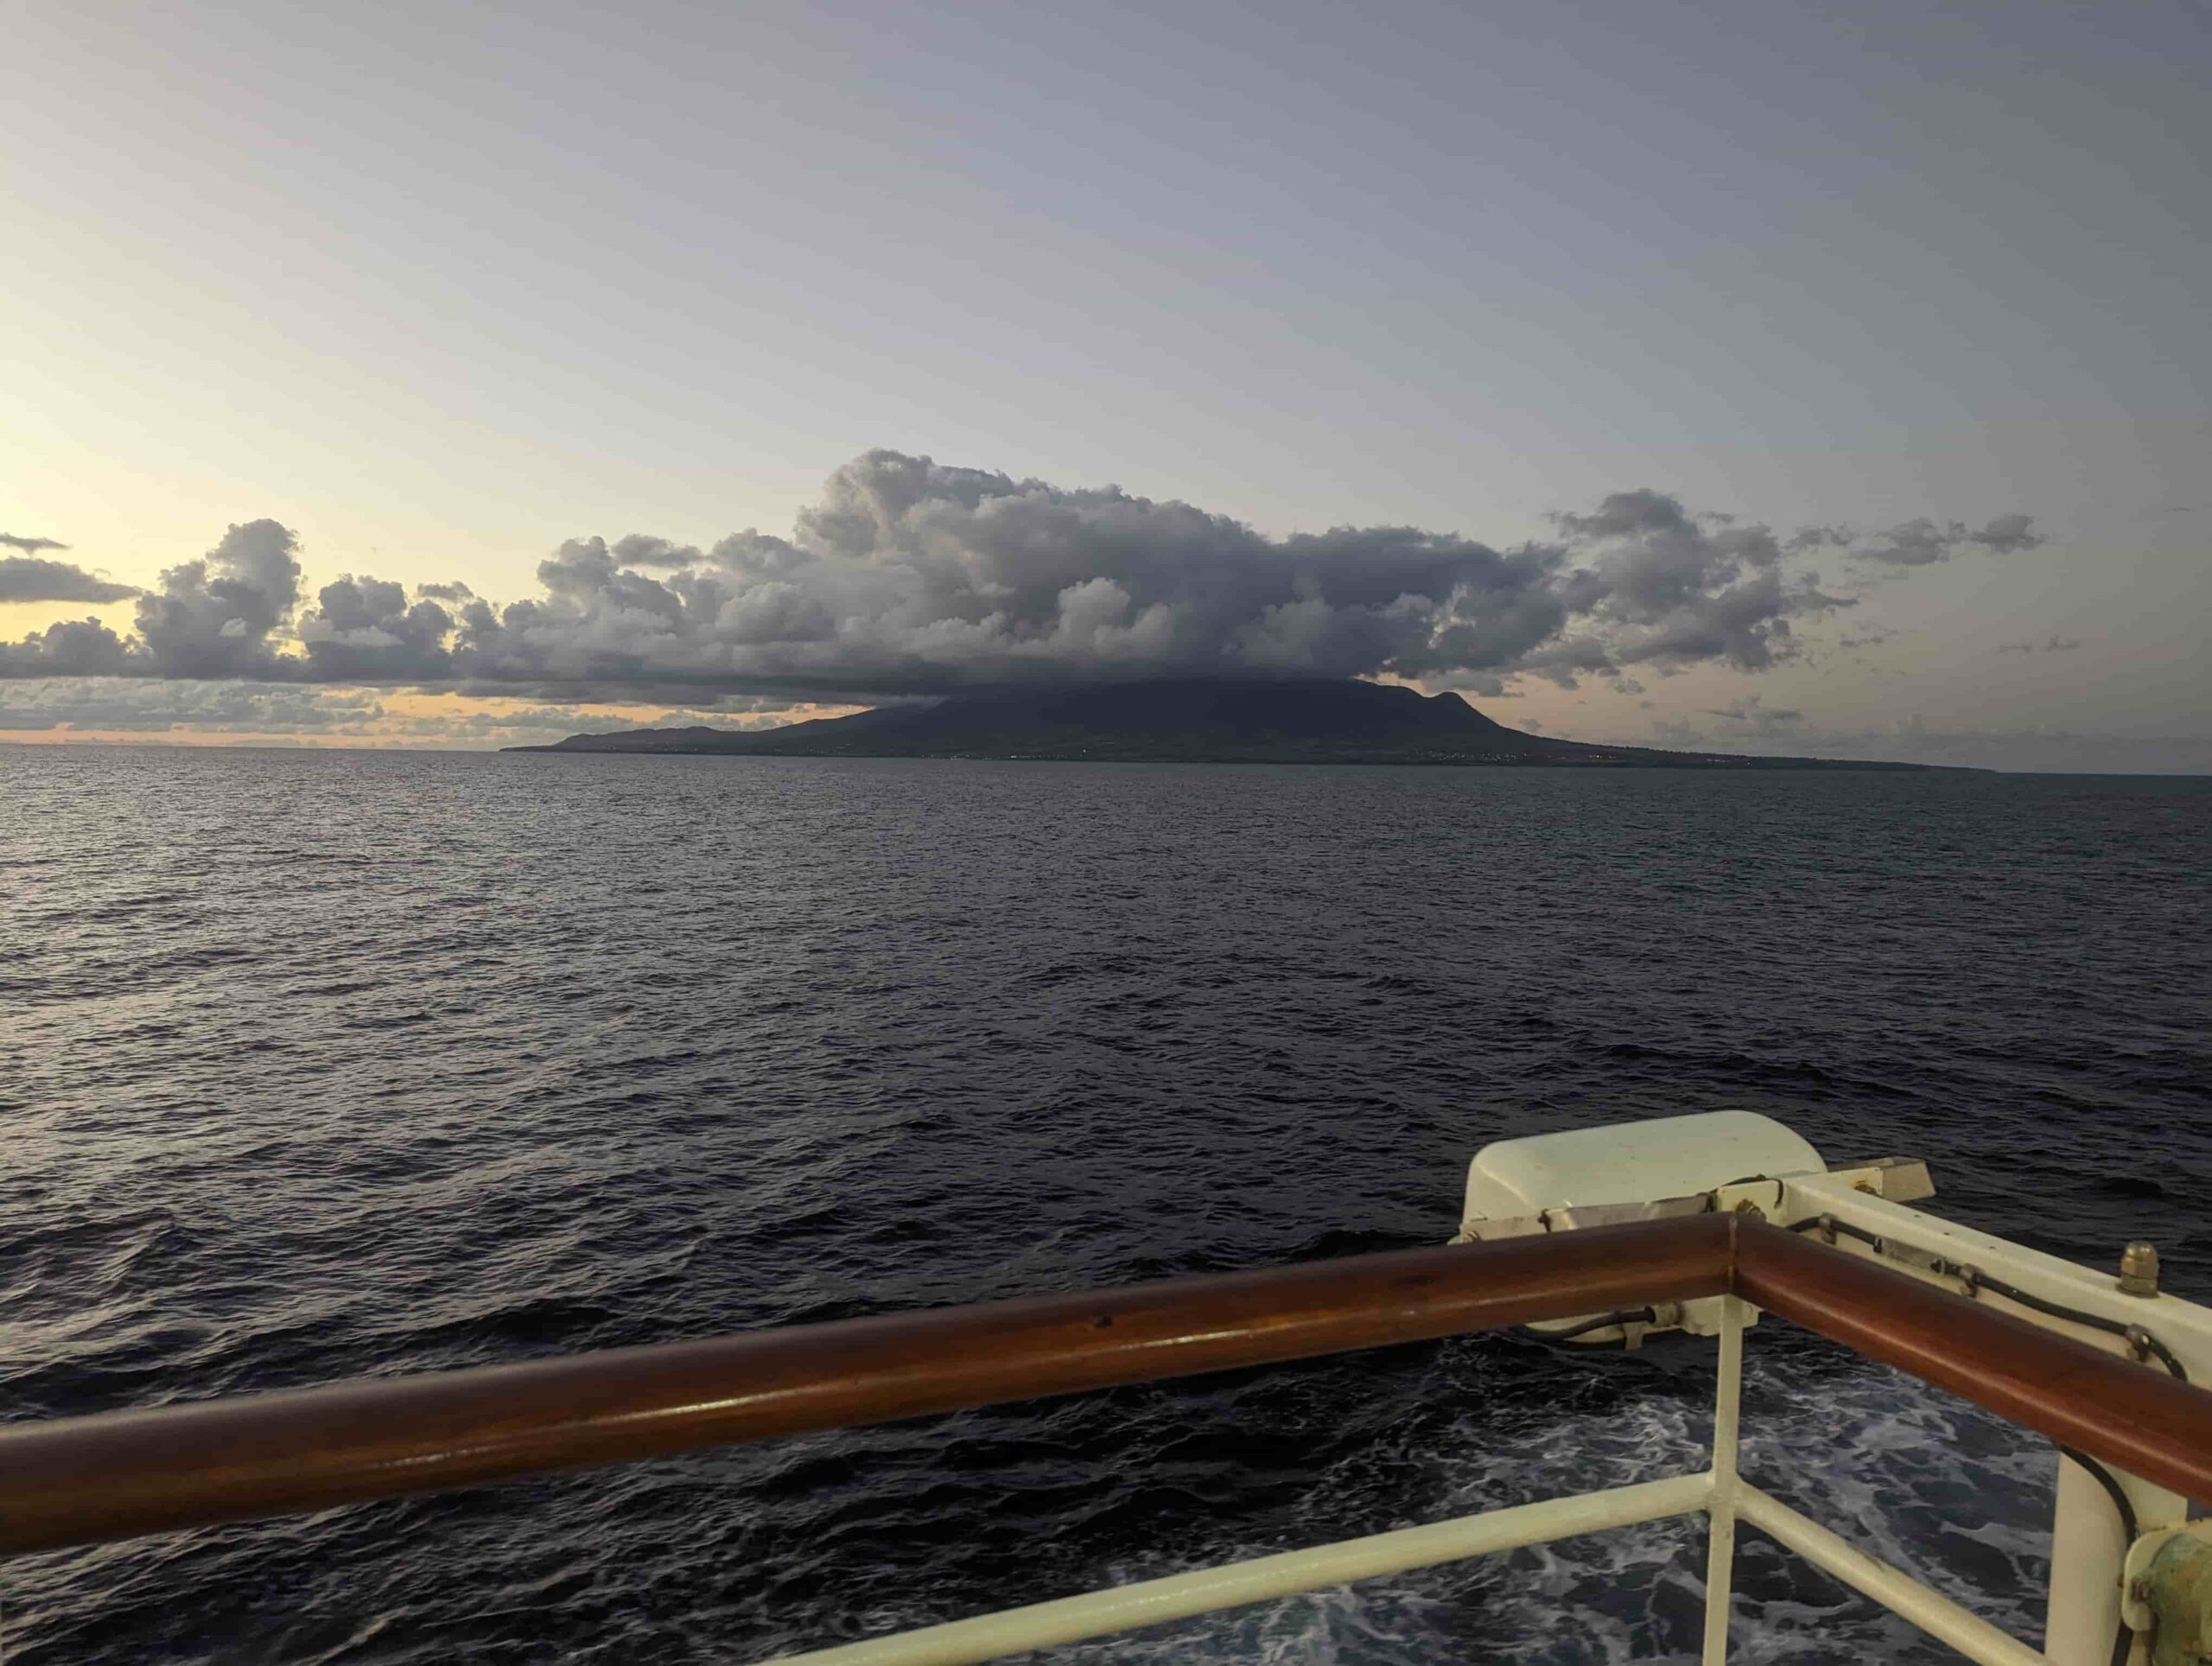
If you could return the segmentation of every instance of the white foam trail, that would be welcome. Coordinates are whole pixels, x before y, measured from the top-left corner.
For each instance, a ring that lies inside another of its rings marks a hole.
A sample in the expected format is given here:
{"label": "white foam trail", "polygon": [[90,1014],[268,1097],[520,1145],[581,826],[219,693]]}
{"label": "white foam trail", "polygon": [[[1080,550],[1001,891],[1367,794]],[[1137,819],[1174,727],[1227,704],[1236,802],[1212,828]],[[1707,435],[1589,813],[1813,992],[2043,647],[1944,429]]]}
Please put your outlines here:
{"label": "white foam trail", "polygon": [[[1802,1345],[1747,1365],[1743,1461],[1746,1474],[1851,1540],[2028,1642],[2037,1642],[2049,1560],[2050,1448],[1976,1408],[1897,1373],[1854,1363],[1843,1368]],[[1374,1583],[1319,1593],[1036,1656],[1061,1666],[1208,1659],[1294,1666],[1413,1666],[1444,1659],[1510,1659],[1535,1666],[1695,1660],[1704,1593],[1701,1520],[1649,1523]],[[1649,1396],[1605,1409],[1509,1414],[1470,1409],[1435,1451],[1402,1453],[1398,1481],[1426,1520],[1560,1493],[1628,1484],[1703,1466],[1710,1412],[1684,1399]],[[1752,1531],[1738,1548],[1731,1659],[1745,1666],[1840,1666],[1868,1659],[1934,1663],[1953,1657],[1910,1625],[1810,1568]],[[1316,1491],[1377,1486],[1370,1472],[1331,1472]],[[1281,1544],[1223,1544],[1221,1559],[1268,1554]],[[1170,1570],[1155,1564],[1116,1569],[1117,1578],[1152,1577]],[[1587,1362],[1593,1377],[1619,1364],[1601,1356]]]}

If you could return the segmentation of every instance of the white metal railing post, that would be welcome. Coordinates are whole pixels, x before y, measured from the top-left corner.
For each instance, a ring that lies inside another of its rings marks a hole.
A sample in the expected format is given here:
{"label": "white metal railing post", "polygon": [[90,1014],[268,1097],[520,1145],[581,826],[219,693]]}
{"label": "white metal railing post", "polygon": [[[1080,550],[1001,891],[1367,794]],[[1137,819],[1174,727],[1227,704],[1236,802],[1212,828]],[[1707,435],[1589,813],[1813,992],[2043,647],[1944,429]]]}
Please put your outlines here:
{"label": "white metal railing post", "polygon": [[1743,1304],[1733,1295],[1723,1297],[1713,1428],[1710,1497],[1707,1504],[1709,1538],[1702,1666],[1722,1666],[1726,1660],[1732,1594],[1732,1564],[1738,1485],[1738,1454],[1743,1331]]}
{"label": "white metal railing post", "polygon": [[[2088,1470],[2063,1455],[2058,1459],[2044,1652],[2059,1666],[2105,1666],[2113,1658],[2121,1613],[2122,1572],[2131,1538],[2118,1505]],[[2107,1472],[2131,1504],[2137,1529],[2185,1519],[2190,1507],[2185,1497],[2109,1466]],[[2145,1643],[2130,1655],[2144,1653]]]}

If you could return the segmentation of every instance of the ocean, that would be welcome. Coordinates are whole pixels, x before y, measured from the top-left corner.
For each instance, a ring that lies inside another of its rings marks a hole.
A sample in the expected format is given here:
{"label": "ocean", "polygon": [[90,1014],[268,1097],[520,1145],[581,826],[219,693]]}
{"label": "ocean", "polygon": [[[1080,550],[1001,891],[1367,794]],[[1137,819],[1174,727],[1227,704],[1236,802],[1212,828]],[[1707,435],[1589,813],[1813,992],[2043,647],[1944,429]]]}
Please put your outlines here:
{"label": "ocean", "polygon": [[[1930,1161],[1942,1212],[2102,1266],[2132,1237],[2159,1243],[2172,1289],[2212,1298],[2212,779],[1014,763],[0,747],[0,1418],[38,1419],[1445,1241],[1473,1151],[1501,1136],[1731,1106],[1782,1117],[1835,1160],[1902,1153]],[[992,1410],[21,1560],[0,1567],[0,1641],[9,1663],[728,1662],[1701,1464],[1713,1370],[1704,1344],[1584,1351],[1511,1332]],[[1748,1337],[1745,1472],[1807,1512],[2031,1641],[2039,1634],[2053,1459],[2043,1440],[1770,1319]],[[1052,1662],[1572,1662],[1695,1658],[1703,1528],[1680,1522],[1618,1531],[1054,1651]],[[1745,1663],[1938,1662],[1948,1653],[1748,1530],[1738,1555],[1736,1658]]]}

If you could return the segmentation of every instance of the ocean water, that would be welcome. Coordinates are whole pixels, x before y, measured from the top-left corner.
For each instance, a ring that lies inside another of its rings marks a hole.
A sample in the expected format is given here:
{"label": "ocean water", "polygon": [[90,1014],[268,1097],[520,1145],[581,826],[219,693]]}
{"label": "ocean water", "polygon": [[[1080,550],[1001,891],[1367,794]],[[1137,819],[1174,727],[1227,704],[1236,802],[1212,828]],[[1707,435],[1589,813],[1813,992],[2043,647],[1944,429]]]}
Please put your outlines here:
{"label": "ocean water", "polygon": [[[1168,766],[0,747],[0,1418],[46,1417],[1444,1241],[1475,1148],[1523,1132],[1737,1105],[1783,1116],[1832,1155],[1922,1154],[1956,1218],[2099,1264],[2133,1236],[2161,1243],[2173,1288],[2212,1297],[2211,780]],[[1587,1352],[1503,1333],[35,1557],[0,1567],[0,1637],[10,1662],[729,1662],[1701,1463],[1713,1366],[1700,1344]],[[1769,1320],[1749,1339],[1745,1472],[1823,1521],[2031,1640],[2040,1631],[2050,1451],[1975,1408]],[[1057,1650],[1053,1661],[1578,1662],[1694,1657],[1702,1591],[1701,1529],[1662,1523]],[[1738,1658],[1748,1662],[1942,1661],[1947,1653],[1748,1531],[1738,1558]]]}

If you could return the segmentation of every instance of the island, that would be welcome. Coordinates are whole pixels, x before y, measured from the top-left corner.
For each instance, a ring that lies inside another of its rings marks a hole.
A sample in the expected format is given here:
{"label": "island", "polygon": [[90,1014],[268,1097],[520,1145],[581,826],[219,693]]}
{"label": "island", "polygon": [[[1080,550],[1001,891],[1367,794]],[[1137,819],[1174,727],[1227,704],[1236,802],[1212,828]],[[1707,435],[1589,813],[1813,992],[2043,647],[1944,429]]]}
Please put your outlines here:
{"label": "island", "polygon": [[1079,761],[1362,764],[1759,769],[1919,770],[1933,766],[1605,746],[1550,738],[1501,726],[1454,692],[1427,696],[1412,688],[1356,681],[1177,681],[1058,687],[997,688],[762,729],[737,730],[701,726],[574,735],[554,745],[505,748],[515,752],[778,756],[1018,759]]}

